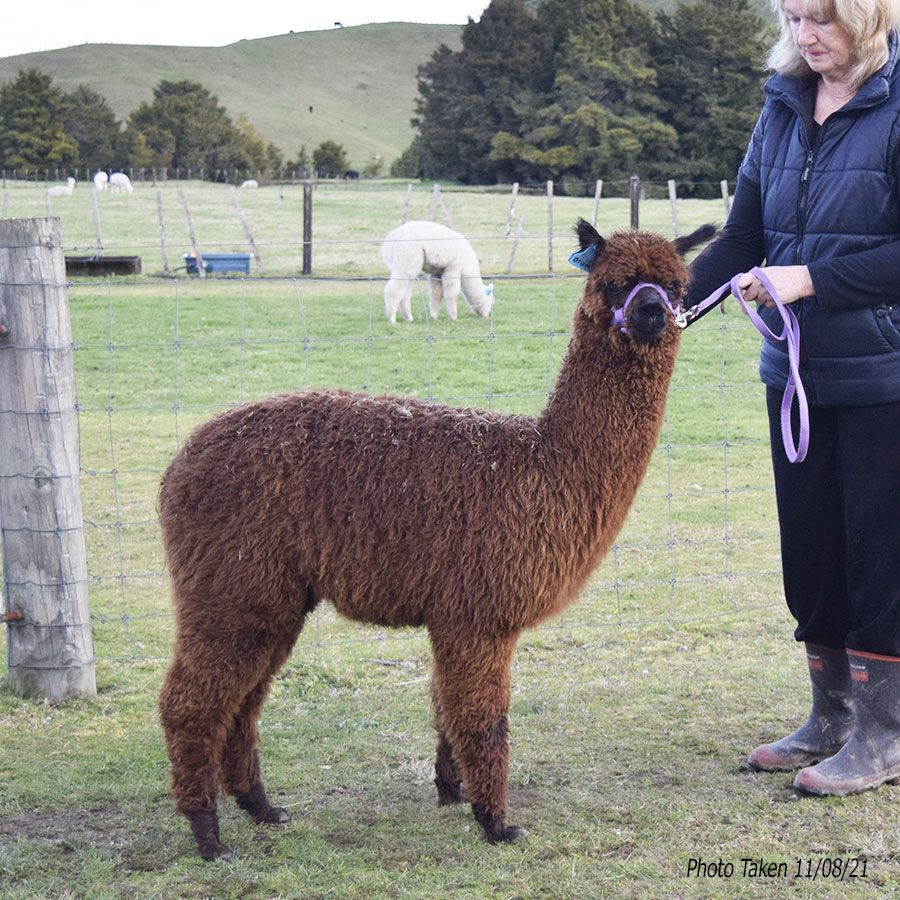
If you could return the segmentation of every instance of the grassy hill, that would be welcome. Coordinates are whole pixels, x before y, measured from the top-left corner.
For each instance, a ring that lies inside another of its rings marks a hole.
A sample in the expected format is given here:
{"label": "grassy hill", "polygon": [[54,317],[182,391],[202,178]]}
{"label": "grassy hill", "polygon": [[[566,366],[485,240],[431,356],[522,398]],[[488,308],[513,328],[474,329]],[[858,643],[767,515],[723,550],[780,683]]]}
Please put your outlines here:
{"label": "grassy hill", "polygon": [[458,50],[463,26],[388,23],[246,40],[219,48],[88,44],[57,50],[0,58],[0,84],[14,79],[20,70],[35,67],[52,76],[56,85],[69,92],[82,82],[105,97],[121,119],[143,100],[152,100],[152,89],[161,79],[198,81],[215,94],[234,120],[243,112],[264,139],[275,142],[290,158],[305,144],[309,153],[326,138],[343,144],[354,167],[360,168],[375,153],[389,162],[406,148],[414,135],[409,121],[414,112],[417,67],[428,60],[442,42]]}

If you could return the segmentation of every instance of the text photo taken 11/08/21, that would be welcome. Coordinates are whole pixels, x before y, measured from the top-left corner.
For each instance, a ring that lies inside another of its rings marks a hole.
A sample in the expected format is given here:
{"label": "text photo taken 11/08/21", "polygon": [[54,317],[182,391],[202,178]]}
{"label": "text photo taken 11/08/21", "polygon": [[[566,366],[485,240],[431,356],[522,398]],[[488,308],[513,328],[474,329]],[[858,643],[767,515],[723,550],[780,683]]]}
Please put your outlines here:
{"label": "text photo taken 11/08/21", "polygon": [[820,879],[841,880],[867,878],[867,859],[862,857],[847,857],[797,858],[794,862],[780,861],[767,861],[762,858],[742,857],[736,863],[719,859],[707,862],[701,856],[688,859],[687,876],[702,878],[722,878],[781,879],[794,878],[815,880]]}

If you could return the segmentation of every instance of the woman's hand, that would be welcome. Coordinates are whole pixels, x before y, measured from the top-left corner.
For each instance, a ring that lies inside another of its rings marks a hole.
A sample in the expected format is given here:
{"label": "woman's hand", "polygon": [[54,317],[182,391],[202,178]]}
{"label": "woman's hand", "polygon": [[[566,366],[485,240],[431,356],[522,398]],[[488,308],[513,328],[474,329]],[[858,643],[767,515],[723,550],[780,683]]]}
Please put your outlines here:
{"label": "woman's hand", "polygon": [[[769,266],[761,268],[775,288],[781,301],[785,304],[790,304],[801,298],[813,295],[815,291],[807,265],[795,266]],[[746,301],[752,301],[761,306],[774,307],[776,303],[757,277],[749,273],[744,273],[739,280],[738,284]]]}

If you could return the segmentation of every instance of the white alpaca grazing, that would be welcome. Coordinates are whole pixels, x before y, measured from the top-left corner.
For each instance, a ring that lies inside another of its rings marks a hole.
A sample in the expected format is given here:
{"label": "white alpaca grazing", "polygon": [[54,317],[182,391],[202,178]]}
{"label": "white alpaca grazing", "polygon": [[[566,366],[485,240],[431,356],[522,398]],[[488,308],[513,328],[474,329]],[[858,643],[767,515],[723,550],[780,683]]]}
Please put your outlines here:
{"label": "white alpaca grazing", "polygon": [[56,185],[47,189],[47,196],[63,196],[72,194],[77,180],[69,175],[66,185]]}
{"label": "white alpaca grazing", "polygon": [[133,186],[128,176],[121,172],[114,172],[109,177],[109,188],[111,193],[126,193],[131,194],[133,191]]}
{"label": "white alpaca grazing", "polygon": [[109,181],[109,176],[105,171],[101,170],[96,172],[92,179],[96,190],[98,191],[102,191],[106,189]]}
{"label": "white alpaca grazing", "polygon": [[448,315],[453,320],[457,320],[457,298],[460,291],[476,315],[488,316],[493,303],[493,283],[486,285],[482,279],[477,255],[468,240],[461,234],[449,228],[430,221],[410,221],[387,234],[382,246],[382,258],[392,274],[385,286],[385,307],[388,320],[395,324],[398,308],[407,321],[412,321],[411,298],[416,277],[423,272],[428,275],[430,296],[429,306],[431,318],[438,318],[442,296],[446,303]]}
{"label": "white alpaca grazing", "polygon": [[250,179],[243,181],[240,187],[246,189],[254,189],[258,188],[258,181],[254,179]]}

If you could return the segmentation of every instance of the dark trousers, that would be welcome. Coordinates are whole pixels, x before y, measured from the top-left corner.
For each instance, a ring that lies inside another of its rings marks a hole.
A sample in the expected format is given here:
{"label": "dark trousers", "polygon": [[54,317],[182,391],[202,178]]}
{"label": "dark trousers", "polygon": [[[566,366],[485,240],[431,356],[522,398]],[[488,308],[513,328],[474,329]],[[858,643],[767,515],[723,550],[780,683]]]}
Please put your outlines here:
{"label": "dark trousers", "polygon": [[767,399],[780,531],[785,594],[788,605],[798,624],[796,639],[833,648],[841,647],[900,658],[900,403],[860,407],[810,407],[810,448],[803,463],[791,464],[784,453],[780,427],[781,392],[768,388]]}

